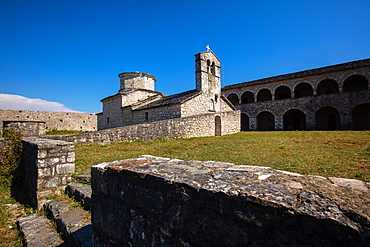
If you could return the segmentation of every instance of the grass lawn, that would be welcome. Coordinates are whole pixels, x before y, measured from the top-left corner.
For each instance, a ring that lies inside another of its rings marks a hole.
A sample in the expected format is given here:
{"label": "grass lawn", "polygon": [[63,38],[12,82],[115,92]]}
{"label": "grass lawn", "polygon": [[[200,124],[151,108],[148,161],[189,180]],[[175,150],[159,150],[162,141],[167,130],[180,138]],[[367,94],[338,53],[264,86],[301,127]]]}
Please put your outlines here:
{"label": "grass lawn", "polygon": [[[319,175],[327,177],[332,176],[358,179],[363,181],[370,182],[370,131],[275,131],[271,132],[245,132],[219,137],[211,137],[168,140],[161,139],[150,141],[125,142],[105,145],[76,146],[76,174],[89,174],[91,166],[104,162],[137,157],[144,154],[187,160],[209,160],[231,162],[240,165],[247,165],[268,166],[273,168],[305,174]],[[0,246],[22,246],[19,236],[19,232],[15,229],[17,218],[12,215],[5,204],[15,202],[10,193],[10,189],[6,182],[11,178],[0,178]],[[20,206],[18,216],[27,215],[34,212],[32,209]]]}
{"label": "grass lawn", "polygon": [[90,166],[98,164],[102,162],[118,160],[129,158],[135,158],[143,154],[187,160],[209,160],[231,162],[240,165],[268,166],[272,168],[295,172],[303,174],[319,175],[327,177],[331,176],[358,179],[363,181],[370,182],[370,131],[273,131],[269,132],[245,132],[219,137],[210,137],[168,140],[160,139],[152,141],[146,141],[126,142],[102,145],[76,146],[76,174],[90,173]]}

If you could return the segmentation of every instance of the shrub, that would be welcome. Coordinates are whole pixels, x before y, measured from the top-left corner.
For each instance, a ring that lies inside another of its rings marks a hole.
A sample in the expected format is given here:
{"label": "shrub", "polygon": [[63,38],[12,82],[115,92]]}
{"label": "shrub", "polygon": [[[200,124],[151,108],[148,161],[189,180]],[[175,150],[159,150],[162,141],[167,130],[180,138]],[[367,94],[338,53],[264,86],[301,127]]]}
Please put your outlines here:
{"label": "shrub", "polygon": [[3,135],[7,144],[5,148],[0,151],[0,183],[3,184],[10,185],[13,176],[15,171],[20,163],[21,159],[22,145],[21,140],[22,142],[22,136],[20,132],[16,130],[4,130]]}

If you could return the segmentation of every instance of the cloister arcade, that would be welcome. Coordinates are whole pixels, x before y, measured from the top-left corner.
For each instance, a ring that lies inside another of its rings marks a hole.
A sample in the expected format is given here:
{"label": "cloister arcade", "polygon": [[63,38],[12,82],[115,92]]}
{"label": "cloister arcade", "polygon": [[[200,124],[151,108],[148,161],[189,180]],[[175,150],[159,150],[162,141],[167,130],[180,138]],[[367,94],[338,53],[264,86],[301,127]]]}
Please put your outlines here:
{"label": "cloister arcade", "polygon": [[[241,111],[241,131],[256,130],[266,131],[271,130],[330,130],[353,129],[370,129],[370,59],[363,60],[352,62],[349,67],[356,65],[360,62],[361,66],[355,68],[340,70],[334,66],[326,67],[314,70],[301,72],[301,74],[309,74],[309,76],[301,76],[292,74],[277,76],[279,80],[273,81],[274,78],[270,78],[227,86],[222,89],[223,93],[235,107]],[[347,68],[344,63],[339,66]]]}

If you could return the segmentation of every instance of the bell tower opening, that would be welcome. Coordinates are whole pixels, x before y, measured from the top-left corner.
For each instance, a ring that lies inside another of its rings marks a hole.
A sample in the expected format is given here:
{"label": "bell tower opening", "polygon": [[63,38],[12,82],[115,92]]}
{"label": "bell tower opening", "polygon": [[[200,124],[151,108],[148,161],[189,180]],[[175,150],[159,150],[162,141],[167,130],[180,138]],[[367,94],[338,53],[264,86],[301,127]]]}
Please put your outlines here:
{"label": "bell tower opening", "polygon": [[208,50],[209,51],[199,53],[195,55],[196,69],[196,90],[204,93],[206,97],[213,101],[215,106],[214,111],[220,111],[220,101],[218,100],[221,95],[220,65],[220,61],[217,57],[212,51]]}

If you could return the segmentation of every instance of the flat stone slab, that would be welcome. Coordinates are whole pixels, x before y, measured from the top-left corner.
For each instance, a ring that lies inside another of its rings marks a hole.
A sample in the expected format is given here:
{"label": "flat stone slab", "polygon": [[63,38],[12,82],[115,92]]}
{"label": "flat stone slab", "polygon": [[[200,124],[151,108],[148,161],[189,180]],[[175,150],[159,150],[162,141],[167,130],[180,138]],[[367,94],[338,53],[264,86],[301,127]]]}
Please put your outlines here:
{"label": "flat stone slab", "polygon": [[138,158],[104,163],[92,167],[93,186],[93,214],[95,234],[94,239],[96,246],[105,246],[106,242],[116,241],[117,245],[127,246],[303,246],[370,246],[370,197],[369,184],[357,180],[305,175],[273,169],[269,167],[245,166],[213,161],[192,161],[157,159],[153,156],[142,156]]}
{"label": "flat stone slab", "polygon": [[360,190],[365,192],[369,192],[369,189],[367,188],[365,183],[361,181],[353,179],[338,178],[334,177],[329,177],[329,180],[334,184],[343,187],[345,187]]}
{"label": "flat stone slab", "polygon": [[81,180],[86,182],[90,182],[91,180],[91,175],[89,174],[85,174],[81,175],[75,175],[74,178],[78,180]]}
{"label": "flat stone slab", "polygon": [[47,246],[51,247],[58,246],[65,246],[63,241],[50,222],[45,216],[40,216],[36,214],[25,217],[19,219],[19,226],[20,230],[24,236],[26,244],[26,246],[31,247],[42,247]]}
{"label": "flat stone slab", "polygon": [[62,201],[54,201],[49,204],[47,208],[49,215],[53,218],[57,225],[58,231],[62,233],[67,243],[73,246],[92,246],[92,239],[93,233],[91,221],[87,217],[87,212],[79,207],[73,209],[68,202]]}
{"label": "flat stone slab", "polygon": [[83,184],[79,183],[70,183],[66,188],[66,193],[71,197],[75,198],[76,201],[81,202],[81,203],[87,211],[91,209],[91,198],[92,190],[90,185]]}

